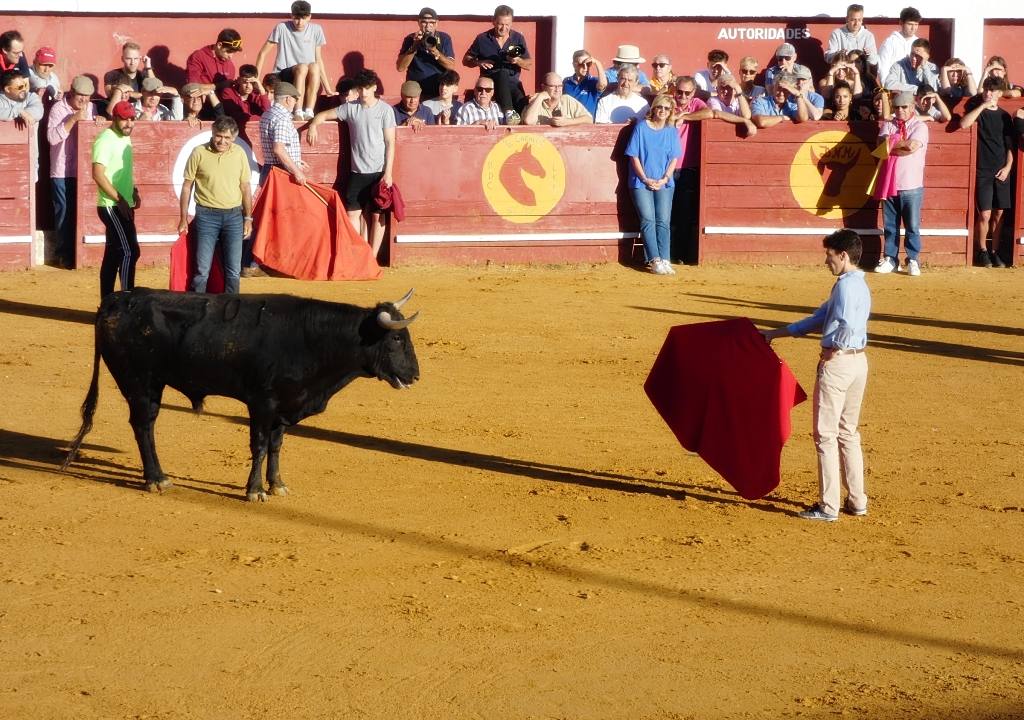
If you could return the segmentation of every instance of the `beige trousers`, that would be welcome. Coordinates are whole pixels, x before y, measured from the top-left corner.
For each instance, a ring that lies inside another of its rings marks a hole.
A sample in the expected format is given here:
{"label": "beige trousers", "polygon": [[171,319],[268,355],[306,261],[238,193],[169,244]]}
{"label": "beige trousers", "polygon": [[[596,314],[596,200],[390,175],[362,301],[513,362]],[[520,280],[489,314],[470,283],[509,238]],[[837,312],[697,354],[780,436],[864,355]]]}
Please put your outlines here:
{"label": "beige trousers", "polygon": [[847,488],[850,505],[858,509],[867,507],[867,497],[864,490],[863,458],[858,428],[859,416],[867,379],[868,365],[865,353],[835,355],[832,359],[819,361],[814,395],[813,412],[814,439],[817,450],[820,503],[825,513],[838,516],[840,506],[841,484]]}

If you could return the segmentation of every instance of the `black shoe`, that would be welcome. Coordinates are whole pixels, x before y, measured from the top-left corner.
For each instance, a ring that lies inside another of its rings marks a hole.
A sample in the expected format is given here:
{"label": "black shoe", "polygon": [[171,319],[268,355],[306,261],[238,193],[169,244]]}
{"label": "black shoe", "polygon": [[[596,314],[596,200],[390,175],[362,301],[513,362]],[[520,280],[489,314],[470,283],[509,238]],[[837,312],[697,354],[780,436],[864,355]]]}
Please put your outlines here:
{"label": "black shoe", "polygon": [[990,261],[990,267],[1001,268],[1007,267],[998,253],[994,251],[989,253]]}
{"label": "black shoe", "polygon": [[992,266],[992,260],[988,251],[984,250],[980,250],[976,252],[975,263],[976,266],[991,268]]}

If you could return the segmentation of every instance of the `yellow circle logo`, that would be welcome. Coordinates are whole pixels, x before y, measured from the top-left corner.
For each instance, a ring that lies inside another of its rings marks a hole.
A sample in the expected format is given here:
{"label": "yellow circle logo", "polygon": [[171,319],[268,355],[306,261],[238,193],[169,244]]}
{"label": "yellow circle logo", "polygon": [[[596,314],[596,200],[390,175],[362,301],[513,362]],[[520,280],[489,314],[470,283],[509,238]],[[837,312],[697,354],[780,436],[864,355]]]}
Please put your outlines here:
{"label": "yellow circle logo", "polygon": [[495,144],[486,157],[483,165],[481,179],[484,195],[495,212],[507,221],[522,224],[533,223],[550,213],[561,199],[565,191],[566,177],[565,164],[556,146],[540,134],[516,133],[507,136]]}
{"label": "yellow circle logo", "polygon": [[793,195],[800,207],[814,215],[829,219],[840,219],[857,212],[869,201],[868,188],[874,173],[876,163],[871,148],[860,138],[849,132],[836,130],[817,133],[804,142],[794,156],[790,171],[790,184]]}

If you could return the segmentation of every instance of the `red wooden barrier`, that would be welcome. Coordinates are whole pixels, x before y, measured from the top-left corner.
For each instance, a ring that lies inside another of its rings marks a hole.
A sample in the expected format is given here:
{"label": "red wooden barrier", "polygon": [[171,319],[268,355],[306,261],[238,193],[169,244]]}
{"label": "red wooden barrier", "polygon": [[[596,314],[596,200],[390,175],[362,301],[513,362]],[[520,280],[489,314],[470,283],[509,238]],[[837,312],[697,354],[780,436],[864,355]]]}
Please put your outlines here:
{"label": "red wooden barrier", "polygon": [[[0,186],[0,269],[28,268],[32,263],[32,240],[35,227],[35,185],[33,181],[37,174],[37,128],[18,129],[13,122],[1,122],[0,127],[0,167],[4,167],[4,179]],[[49,174],[44,169],[43,178]]]}
{"label": "red wooden barrier", "polygon": [[400,128],[395,178],[408,207],[406,221],[391,224],[391,264],[430,261],[455,262],[507,261],[514,262],[561,262],[618,260],[631,245],[637,226],[632,204],[623,186],[625,167],[620,155],[629,131],[620,126],[589,126],[570,128],[499,128],[489,132],[480,127],[426,128],[418,132]]}
{"label": "red wooden barrier", "polygon": [[[865,265],[877,261],[880,251],[881,215],[878,203],[866,194],[877,162],[871,154],[878,144],[876,123],[823,122],[781,125],[760,131],[752,138],[738,137],[734,126],[718,122],[705,122],[702,134],[700,253],[701,261],[804,263],[821,261],[821,237],[844,226],[858,230],[865,238]],[[923,261],[933,264],[967,264],[970,260],[970,227],[973,216],[974,132],[950,132],[951,128],[932,122],[925,177],[925,204],[922,216]]]}

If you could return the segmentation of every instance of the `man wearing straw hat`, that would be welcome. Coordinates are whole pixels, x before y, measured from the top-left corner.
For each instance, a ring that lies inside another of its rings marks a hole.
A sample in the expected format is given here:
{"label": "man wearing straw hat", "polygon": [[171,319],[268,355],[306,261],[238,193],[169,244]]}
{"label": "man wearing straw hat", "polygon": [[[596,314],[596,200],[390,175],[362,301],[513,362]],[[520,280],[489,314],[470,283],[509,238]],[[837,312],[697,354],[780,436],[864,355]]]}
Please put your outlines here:
{"label": "man wearing straw hat", "polygon": [[252,198],[250,186],[251,173],[247,156],[235,140],[238,134],[238,125],[232,117],[222,117],[213,122],[211,141],[193,150],[186,164],[180,197],[179,234],[187,230],[189,203],[195,189],[196,271],[191,288],[193,292],[205,293],[214,253],[220,243],[225,277],[224,292],[231,294],[238,294],[243,240],[252,230]]}

